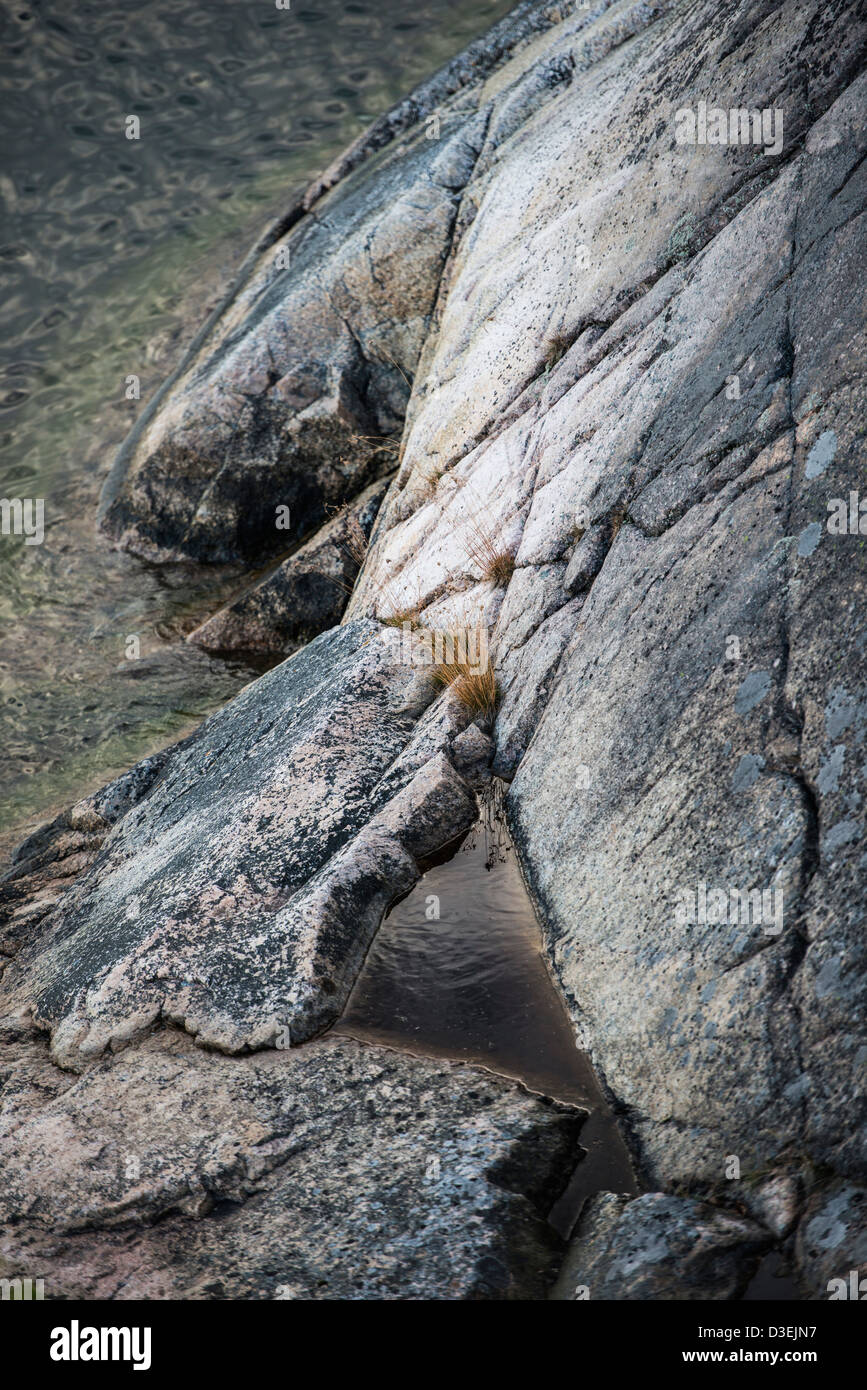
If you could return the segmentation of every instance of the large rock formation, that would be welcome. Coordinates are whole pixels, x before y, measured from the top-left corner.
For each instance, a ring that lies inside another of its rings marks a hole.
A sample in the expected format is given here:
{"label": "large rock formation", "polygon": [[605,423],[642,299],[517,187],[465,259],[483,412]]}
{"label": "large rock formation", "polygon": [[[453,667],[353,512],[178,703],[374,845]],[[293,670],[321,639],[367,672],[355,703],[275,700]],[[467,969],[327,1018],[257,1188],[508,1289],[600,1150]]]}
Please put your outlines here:
{"label": "large rock formation", "polygon": [[[185,1065],[258,1076],[282,1037],[311,1051],[281,1076],[287,1092],[343,1054],[307,1040],[337,1015],[384,910],[437,848],[468,825],[476,804],[455,749],[470,715],[426,680],[383,635],[381,621],[405,614],[411,627],[491,629],[501,695],[492,766],[511,782],[508,811],[549,956],[583,1046],[592,1056],[649,1192],[637,1199],[599,1198],[583,1213],[556,1296],[739,1297],[764,1250],[783,1249],[808,1297],[862,1262],[865,1188],[864,823],[867,667],[861,622],[865,604],[864,395],[865,20],[856,3],[622,3],[528,5],[374,129],[310,191],[251,260],[227,305],[129,440],[106,488],[102,523],[113,538],[149,557],[264,560],[276,553],[275,508],[290,506],[295,540],[315,532],[331,502],[350,502],[395,465],[387,438],[403,428],[398,461],[343,623],[248,690],[161,764],[140,799],[113,824],[87,806],[35,839],[16,867],[2,1008],[10,1047],[35,1048],[34,1031],[49,1032],[53,1057],[111,1096],[119,1085],[104,1050],[131,1044],[131,1067],[177,1025],[233,1060],[182,1050]],[[504,1235],[508,1275],[477,1283],[479,1246],[441,1297],[540,1295],[554,1276],[536,1237]],[[123,1237],[157,1287],[174,1239],[192,1252],[172,1291],[210,1297],[208,1232]],[[285,1193],[281,1179],[231,1218],[254,1254],[236,1290],[257,1292]],[[415,1296],[403,1248],[358,1296]],[[80,1196],[82,1223],[99,1226],[76,1249],[120,1249],[103,1230],[114,1195]],[[81,853],[84,872],[67,896],[39,895],[52,868]],[[554,1200],[561,1172],[540,1157],[541,1206]],[[285,1281],[309,1297],[312,1276],[300,1253]],[[290,581],[268,623],[296,622]],[[522,1099],[531,1129],[552,1111]],[[341,1211],[334,1242],[356,1238]],[[204,1159],[183,1167],[192,1189]],[[343,1273],[316,1287],[346,1291]]]}

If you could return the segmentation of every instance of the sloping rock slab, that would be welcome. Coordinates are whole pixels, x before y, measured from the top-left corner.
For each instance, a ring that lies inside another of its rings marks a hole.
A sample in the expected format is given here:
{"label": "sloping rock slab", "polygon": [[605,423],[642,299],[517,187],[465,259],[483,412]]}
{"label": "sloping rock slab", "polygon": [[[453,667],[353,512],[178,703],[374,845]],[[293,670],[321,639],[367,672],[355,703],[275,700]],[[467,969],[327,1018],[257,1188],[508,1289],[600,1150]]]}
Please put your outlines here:
{"label": "sloping rock slab", "polygon": [[9,869],[0,877],[0,968],[5,964],[4,957],[14,955],[32,925],[48,913],[72,882],[92,864],[110,829],[151,787],[169,755],[183,745],[179,744],[148,757],[90,796],[83,798],[49,822],[41,826],[15,849]]}
{"label": "sloping rock slab", "polygon": [[[314,214],[293,227],[267,255],[174,382],[147,409],[120,454],[103,493],[101,524],[112,540],[153,559],[256,560],[285,548],[287,538],[300,539],[325,518],[325,508],[392,470],[393,455],[376,445],[401,425],[408,395],[407,376],[414,371],[433,307],[456,215],[459,191],[471,171],[484,129],[467,124],[475,109],[461,97],[459,111],[449,112],[446,140],[430,141],[421,127],[397,149],[385,149],[323,197]],[[290,508],[290,530],[276,530],[276,508]]]}
{"label": "sloping rock slab", "polygon": [[[689,284],[660,281],[645,299],[677,290],[661,356],[622,394],[618,426],[603,431],[608,465],[587,487],[594,518],[623,497],[629,502],[557,670],[551,697],[513,782],[509,803],[515,834],[546,925],[547,945],[584,1046],[623,1107],[644,1169],[653,1185],[722,1179],[725,1155],[737,1155],[745,1169],[768,1167],[789,1146],[862,1183],[865,1169],[864,1014],[864,644],[853,616],[864,609],[867,575],[863,537],[829,531],[829,506],[857,490],[864,475],[863,378],[867,343],[848,289],[863,262],[865,79],[861,77],[810,130],[807,151],[721,231],[692,265]],[[578,405],[566,414],[567,392],[542,422],[553,461],[568,459],[562,428],[581,423]],[[726,397],[726,364],[751,363],[753,384],[732,402]],[[758,919],[733,896],[769,893]],[[616,440],[630,403],[638,410],[631,429]],[[759,256],[758,226],[768,231],[768,257]],[[548,490],[567,488],[552,462]],[[595,385],[612,409],[611,381]],[[697,326],[714,309],[707,337]],[[660,414],[652,426],[640,400]]]}
{"label": "sloping rock slab", "polygon": [[211,1046],[234,1051],[308,1037],[337,1017],[388,903],[413,886],[421,859],[470,826],[476,815],[476,798],[446,757],[427,744],[428,759],[395,777],[383,778],[408,745],[435,693],[428,677],[395,659],[394,647],[374,623],[360,622],[335,629],[246,689],[168,757],[153,787],[116,825],[95,862],[49,915],[33,928],[4,976],[0,1008],[8,1027],[37,1026],[51,1031],[55,1056],[73,1068],[162,1018],[173,1020]]}
{"label": "sloping rock slab", "polygon": [[[49,1297],[232,1299],[503,1299],[544,1297],[560,1262],[561,1243],[544,1218],[570,1178],[583,1112],[530,1095],[516,1084],[469,1067],[411,1057],[346,1039],[325,1039],[293,1051],[234,1058],[205,1053],[180,1033],[162,1029],[142,1045],[96,1063],[81,1079],[61,1075],[33,1042],[0,1049],[0,1161],[6,1176],[0,1206],[0,1265],[4,1272],[38,1267]],[[48,1071],[61,1079],[53,1099]]]}

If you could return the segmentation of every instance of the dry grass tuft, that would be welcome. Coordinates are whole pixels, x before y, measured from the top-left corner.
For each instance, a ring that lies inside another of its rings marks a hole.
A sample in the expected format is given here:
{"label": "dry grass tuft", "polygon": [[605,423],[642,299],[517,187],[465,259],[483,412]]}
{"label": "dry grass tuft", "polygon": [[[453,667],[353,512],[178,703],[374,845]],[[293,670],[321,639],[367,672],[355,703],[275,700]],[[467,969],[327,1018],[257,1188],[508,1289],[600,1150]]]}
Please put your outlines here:
{"label": "dry grass tuft", "polygon": [[493,557],[485,573],[485,578],[494,583],[499,587],[505,587],[514,572],[515,566],[515,556],[509,552],[503,551]]}
{"label": "dry grass tuft", "polygon": [[627,515],[627,508],[624,506],[617,509],[611,514],[610,523],[610,542],[613,543],[623,525]]}
{"label": "dry grass tuft", "polygon": [[444,475],[447,469],[430,463],[426,469],[417,471],[419,477],[426,495],[431,496],[435,493],[440,480]]}
{"label": "dry grass tuft", "polygon": [[[349,510],[351,504],[347,504],[337,510],[326,506],[326,512],[336,520],[342,519],[344,523],[344,537],[338,544],[358,573],[363,566],[368,552],[369,541],[356,515]],[[354,591],[356,575],[352,583],[347,583],[345,579],[322,569],[316,572],[343,590],[350,597]]]}
{"label": "dry grass tuft", "polygon": [[401,438],[396,436],[369,436],[354,432],[349,437],[349,443],[356,448],[362,449],[372,457],[381,451],[395,458],[399,456],[401,448]]}
{"label": "dry grass tuft", "polygon": [[393,609],[379,619],[384,625],[397,628],[402,628],[404,623],[408,623],[413,630],[419,626],[419,619],[421,610],[420,606]]}
{"label": "dry grass tuft", "polygon": [[346,535],[342,547],[354,563],[361,567],[366,559],[369,544],[368,539],[356,515],[351,514],[346,517]]}
{"label": "dry grass tuft", "polygon": [[387,626],[400,628],[407,622],[413,629],[419,626],[420,615],[425,606],[425,601],[417,578],[414,593],[407,594],[406,589],[398,583],[396,577],[387,577],[387,571],[381,563],[374,576],[379,592],[374,611],[377,620]]}
{"label": "dry grass tuft", "polygon": [[573,343],[573,336],[562,331],[550,336],[546,341],[543,353],[543,358],[547,371],[551,369],[561,360]]}
{"label": "dry grass tuft", "polygon": [[484,666],[472,665],[466,660],[457,660],[436,665],[433,669],[433,678],[438,685],[450,688],[462,705],[474,715],[482,715],[487,718],[492,718],[495,712],[499,694],[497,682],[492,662],[488,657]]}
{"label": "dry grass tuft", "polygon": [[467,558],[479,569],[482,578],[491,582],[500,587],[506,586],[515,568],[515,555],[509,550],[504,548],[497,537],[481,514],[476,514],[469,523],[466,551]]}

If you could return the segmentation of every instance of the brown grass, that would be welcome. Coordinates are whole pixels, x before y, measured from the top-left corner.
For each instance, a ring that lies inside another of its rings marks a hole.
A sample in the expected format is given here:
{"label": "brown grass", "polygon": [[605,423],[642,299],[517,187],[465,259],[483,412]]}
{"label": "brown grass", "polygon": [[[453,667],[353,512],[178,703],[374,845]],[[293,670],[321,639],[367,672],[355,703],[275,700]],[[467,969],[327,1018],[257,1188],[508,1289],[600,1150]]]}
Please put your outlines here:
{"label": "brown grass", "polygon": [[341,547],[360,568],[363,564],[366,558],[369,543],[357,516],[349,513],[346,518],[346,537]]}
{"label": "brown grass", "polygon": [[493,665],[490,659],[481,671],[464,661],[444,662],[433,667],[433,678],[438,685],[450,688],[463,706],[473,714],[492,718],[495,712],[499,693]]}
{"label": "brown grass", "polygon": [[391,355],[384,352],[383,355],[386,361],[398,371],[411,391],[412,389],[412,382],[404,371]]}
{"label": "brown grass", "polygon": [[[336,509],[326,506],[326,513],[337,519],[343,519],[345,524],[345,535],[343,541],[339,542],[339,547],[360,572],[367,555],[369,543],[357,516],[350,512],[350,503]],[[354,591],[355,580],[350,584],[343,579],[318,569],[316,572],[339,587],[350,597]]]}
{"label": "brown grass", "polygon": [[413,629],[419,627],[420,606],[401,608],[395,608],[379,619],[384,625],[401,629],[406,621]]}
{"label": "brown grass", "polygon": [[624,506],[617,509],[611,514],[610,523],[611,532],[610,536],[610,540],[612,544],[623,525],[627,515],[627,508]]}
{"label": "brown grass", "polygon": [[399,455],[401,447],[401,439],[395,436],[366,436],[355,432],[349,435],[349,443],[355,446],[364,445],[372,455],[382,451],[395,457]]}
{"label": "brown grass", "polygon": [[572,335],[562,331],[552,335],[547,339],[543,352],[543,359],[547,370],[551,369],[560,361],[573,343]]}
{"label": "brown grass", "polygon": [[385,576],[384,567],[381,563],[373,578],[378,587],[379,594],[374,611],[378,621],[387,626],[401,628],[406,621],[413,629],[419,625],[419,618],[425,604],[418,578],[416,582],[414,598],[405,594],[395,580]]}
{"label": "brown grass", "polygon": [[500,587],[505,587],[515,569],[515,555],[503,546],[482,515],[478,513],[469,523],[466,551],[467,558],[480,570],[482,579],[489,581]]}
{"label": "brown grass", "polygon": [[423,486],[425,492],[428,496],[432,496],[435,492],[439,483],[440,479],[444,476],[445,468],[434,465],[429,465],[425,470],[419,470],[418,475]]}

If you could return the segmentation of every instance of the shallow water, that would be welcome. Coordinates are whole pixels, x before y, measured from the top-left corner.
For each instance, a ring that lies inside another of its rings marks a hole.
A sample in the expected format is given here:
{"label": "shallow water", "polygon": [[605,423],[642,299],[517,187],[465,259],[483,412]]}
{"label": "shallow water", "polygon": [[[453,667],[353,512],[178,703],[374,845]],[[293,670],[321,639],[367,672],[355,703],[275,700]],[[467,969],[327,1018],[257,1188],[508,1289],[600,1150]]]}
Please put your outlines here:
{"label": "shallow water", "polygon": [[[0,1],[0,139],[2,143],[0,267],[4,330],[0,347],[0,496],[45,500],[45,543],[26,547],[20,537],[0,536],[0,856],[34,824],[191,728],[255,674],[249,667],[210,659],[179,640],[237,584],[237,570],[153,567],[108,549],[92,525],[98,494],[116,446],[231,279],[250,242],[304,184],[371,121],[511,8],[508,0],[417,0],[295,0],[283,11],[270,0],[79,0],[69,5]],[[126,140],[123,125],[128,114],[140,116],[141,140]],[[141,401],[123,399],[128,374],[141,378]],[[142,660],[126,659],[129,636],[139,637]]]}
{"label": "shallow water", "polygon": [[585,1197],[597,1190],[637,1191],[628,1155],[587,1057],[577,1049],[565,1007],[543,959],[540,931],[505,826],[495,807],[448,860],[425,873],[411,893],[393,908],[379,930],[336,1031],[409,1051],[467,1061],[522,1081],[529,1089],[590,1110],[579,1140],[587,1155],[578,1166],[573,1182],[551,1218],[564,1233],[570,1228]]}

